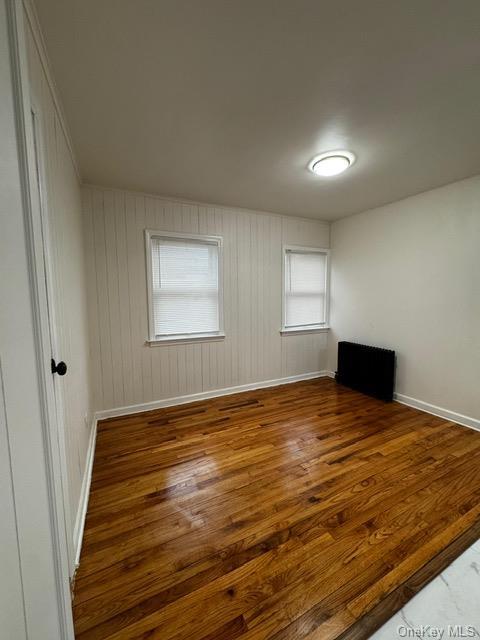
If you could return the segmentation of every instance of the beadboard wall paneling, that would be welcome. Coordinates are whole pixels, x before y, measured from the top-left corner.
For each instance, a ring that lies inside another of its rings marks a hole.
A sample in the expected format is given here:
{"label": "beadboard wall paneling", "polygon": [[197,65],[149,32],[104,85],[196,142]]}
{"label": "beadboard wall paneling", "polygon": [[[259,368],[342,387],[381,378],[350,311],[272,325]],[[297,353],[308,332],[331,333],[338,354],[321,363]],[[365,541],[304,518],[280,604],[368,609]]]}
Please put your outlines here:
{"label": "beadboard wall paneling", "polygon": [[42,143],[40,149],[46,185],[44,204],[47,208],[50,235],[49,242],[49,253],[52,261],[53,291],[58,350],[54,356],[68,364],[68,374],[57,381],[62,390],[64,415],[64,437],[66,453],[67,477],[63,480],[68,484],[67,524],[71,547],[69,550],[73,564],[78,541],[82,504],[85,498],[82,494],[93,419],[90,390],[88,318],[87,309],[87,288],[80,186],[74,162],[57,107],[57,103],[46,74],[47,62],[43,52],[38,29],[30,20],[34,15],[28,11],[25,17],[29,78],[32,103],[37,115]]}
{"label": "beadboard wall paneling", "polygon": [[[282,244],[318,247],[329,247],[329,223],[201,204],[186,203],[125,191],[86,186],[82,189],[89,290],[89,304],[94,403],[95,410],[105,410],[168,398],[318,371],[326,368],[327,333],[281,336]],[[146,345],[148,329],[144,232],[146,228],[158,230],[223,236],[224,306],[226,338],[222,341],[204,343],[152,346]]]}

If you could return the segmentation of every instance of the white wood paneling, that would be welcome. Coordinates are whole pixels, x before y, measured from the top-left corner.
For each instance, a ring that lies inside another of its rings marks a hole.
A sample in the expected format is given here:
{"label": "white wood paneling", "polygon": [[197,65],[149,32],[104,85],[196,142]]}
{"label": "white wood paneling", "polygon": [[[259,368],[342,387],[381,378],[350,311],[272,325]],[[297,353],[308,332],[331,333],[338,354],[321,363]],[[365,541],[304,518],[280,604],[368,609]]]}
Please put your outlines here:
{"label": "white wood paneling", "polygon": [[[132,192],[89,186],[83,189],[83,201],[90,301],[91,356],[94,380],[93,389],[95,410],[106,410],[151,402],[169,398],[325,370],[327,333],[281,336],[282,244],[329,248],[329,224],[321,222],[210,205],[181,202]],[[224,308],[226,337],[223,341],[193,344],[147,346],[148,324],[144,232],[146,228],[163,231],[221,235],[224,242]]]}
{"label": "white wood paneling", "polygon": [[318,371],[272,380],[268,380],[230,387],[218,389],[180,396],[177,396],[146,403],[129,405],[124,407],[119,407],[107,410],[100,410],[95,413],[95,422],[114,417],[124,416],[157,409],[162,408],[201,401],[211,398],[221,397],[240,393],[251,390],[282,386],[304,380],[310,380],[325,377],[334,377],[330,371]]}

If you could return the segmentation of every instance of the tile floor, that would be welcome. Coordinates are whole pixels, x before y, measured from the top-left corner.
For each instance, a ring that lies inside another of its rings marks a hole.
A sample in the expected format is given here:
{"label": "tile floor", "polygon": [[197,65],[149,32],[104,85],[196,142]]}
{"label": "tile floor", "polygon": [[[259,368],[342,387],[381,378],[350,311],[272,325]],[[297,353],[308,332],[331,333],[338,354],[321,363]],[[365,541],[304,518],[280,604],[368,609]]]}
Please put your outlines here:
{"label": "tile floor", "polygon": [[370,640],[396,640],[400,638],[422,638],[426,640],[433,638],[444,640],[451,638],[480,638],[480,540],[466,551],[435,579],[411,600],[394,616],[372,636]]}

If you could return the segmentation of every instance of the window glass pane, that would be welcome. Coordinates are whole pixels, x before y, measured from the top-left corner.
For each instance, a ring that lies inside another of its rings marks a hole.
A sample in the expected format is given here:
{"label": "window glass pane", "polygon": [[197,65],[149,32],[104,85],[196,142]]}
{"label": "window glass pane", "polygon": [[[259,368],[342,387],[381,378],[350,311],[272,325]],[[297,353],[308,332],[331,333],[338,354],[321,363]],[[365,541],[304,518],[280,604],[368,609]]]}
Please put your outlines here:
{"label": "window glass pane", "polygon": [[154,329],[156,335],[168,335],[219,332],[218,284],[218,245],[200,241],[158,238],[152,237],[152,293]]}
{"label": "window glass pane", "polygon": [[287,250],[285,268],[285,327],[301,327],[325,323],[325,296],[326,274],[326,254],[318,252],[306,252]]}

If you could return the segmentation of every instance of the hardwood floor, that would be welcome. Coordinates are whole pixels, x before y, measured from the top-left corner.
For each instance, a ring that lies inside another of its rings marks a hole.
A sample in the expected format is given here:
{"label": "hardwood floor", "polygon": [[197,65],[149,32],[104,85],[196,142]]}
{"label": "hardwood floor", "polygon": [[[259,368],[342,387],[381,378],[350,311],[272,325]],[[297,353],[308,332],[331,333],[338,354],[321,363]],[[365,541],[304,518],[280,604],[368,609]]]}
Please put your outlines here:
{"label": "hardwood floor", "polygon": [[74,614],[77,639],[246,640],[317,640],[365,638],[480,535],[480,433],[396,403],[386,404],[341,387],[328,378],[249,392],[105,421],[98,425],[97,449],[81,561],[75,584]]}

